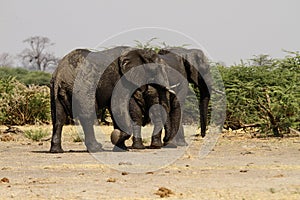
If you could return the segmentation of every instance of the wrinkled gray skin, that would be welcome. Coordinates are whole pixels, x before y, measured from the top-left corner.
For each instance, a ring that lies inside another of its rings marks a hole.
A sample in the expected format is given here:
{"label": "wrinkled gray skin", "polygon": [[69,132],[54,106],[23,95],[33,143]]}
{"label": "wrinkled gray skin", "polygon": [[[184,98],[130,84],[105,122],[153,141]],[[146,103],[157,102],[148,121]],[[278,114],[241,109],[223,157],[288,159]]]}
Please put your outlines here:
{"label": "wrinkled gray skin", "polygon": [[[198,49],[188,49],[177,47],[173,48],[163,49],[159,52],[159,55],[170,67],[178,72],[190,83],[194,84],[195,88],[198,88],[200,93],[199,106],[200,113],[201,135],[203,138],[205,135],[207,123],[208,104],[210,99],[210,95],[212,86],[212,80],[207,59],[202,51]],[[171,89],[175,91],[178,100],[180,105],[184,105],[184,100],[186,96],[186,89],[187,85],[181,84],[180,77],[176,74],[167,68],[168,78],[170,85],[179,85],[176,87]],[[174,138],[173,143],[179,145],[184,145],[186,144],[184,136],[183,128],[180,122],[180,127],[178,133],[174,131],[164,137],[164,143],[170,143]]]}
{"label": "wrinkled gray skin", "polygon": [[[83,128],[85,136],[85,144],[89,152],[102,151],[102,145],[96,141],[93,126],[95,116],[95,110],[108,107],[111,112],[110,104],[113,88],[122,75],[132,68],[138,66],[144,66],[144,75],[136,78],[147,79],[153,78],[153,74],[157,74],[156,78],[158,82],[165,82],[165,85],[169,85],[165,77],[163,72],[157,72],[157,69],[148,68],[143,64],[152,63],[159,63],[159,57],[152,51],[148,51],[137,49],[130,49],[127,47],[117,47],[112,49],[96,52],[91,52],[85,49],[78,49],[71,52],[64,57],[60,62],[55,72],[53,73],[51,81],[51,110],[53,126],[53,131],[50,152],[55,153],[59,153],[63,152],[61,144],[61,136],[62,128],[65,123],[68,116],[72,118],[78,118]],[[120,132],[116,146],[122,149],[126,149],[124,141],[130,137],[130,133],[127,134],[114,123],[114,129]],[[131,120],[124,119],[125,126],[131,127],[131,124],[126,123]]]}
{"label": "wrinkled gray skin", "polygon": [[154,127],[151,140],[150,148],[158,149],[163,146],[161,139],[162,129],[163,127],[167,136],[172,130],[172,125],[175,126],[173,129],[178,130],[180,121],[180,117],[174,113],[181,107],[171,104],[171,102],[176,102],[173,100],[177,97],[168,90],[156,84],[149,84],[141,87],[135,92],[129,103],[129,109],[130,115],[133,121],[133,135],[132,139],[133,141],[132,148],[137,149],[144,149],[145,147],[142,141],[141,130],[141,126],[144,126],[149,123],[151,118]]}

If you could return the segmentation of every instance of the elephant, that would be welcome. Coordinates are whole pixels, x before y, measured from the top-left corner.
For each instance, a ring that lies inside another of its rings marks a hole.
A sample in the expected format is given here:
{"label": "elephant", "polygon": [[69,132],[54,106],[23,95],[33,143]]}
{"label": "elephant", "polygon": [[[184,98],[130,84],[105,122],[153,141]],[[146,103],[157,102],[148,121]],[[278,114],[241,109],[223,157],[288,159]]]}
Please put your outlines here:
{"label": "elephant", "polygon": [[[206,57],[202,51],[198,49],[188,49],[180,47],[163,48],[158,52],[159,56],[169,67],[167,68],[168,80],[170,85],[176,85],[176,87],[172,88],[175,92],[180,105],[183,105],[187,92],[188,83],[192,84],[194,85],[194,88],[199,90],[200,94],[199,104],[200,116],[201,132],[201,136],[204,137],[206,132],[208,109],[208,105],[210,100],[210,96],[212,89],[212,78],[210,72],[210,68],[209,63]],[[164,142],[169,143],[173,140],[174,145],[186,145],[183,128],[180,122],[180,127],[178,133],[174,132],[169,134],[164,137]],[[184,80],[188,82],[183,84]]]}
{"label": "elephant", "polygon": [[[169,85],[164,68],[158,64],[164,65],[162,61],[154,51],[150,50],[137,49],[124,46],[120,46],[111,49],[95,52],[85,49],[78,49],[74,50],[62,58],[52,76],[50,84],[51,102],[51,112],[53,127],[50,152],[55,153],[62,153],[61,136],[62,129],[67,117],[78,119],[83,129],[85,138],[84,141],[89,152],[96,152],[102,150],[102,145],[97,142],[94,132],[93,125],[96,118],[95,111],[100,109],[107,108],[112,112],[112,106],[111,101],[114,88],[118,82],[124,83],[126,89],[128,84],[134,87],[135,83],[129,80],[121,79],[125,74],[133,80],[146,83],[154,80],[167,88]],[[130,138],[131,126],[130,121],[126,116],[121,119],[122,128],[116,121],[116,117],[112,114],[114,130],[119,130],[120,134],[118,140],[115,145],[120,148],[126,150],[125,140]],[[135,67],[139,67],[140,76],[136,76],[133,72]],[[122,104],[113,106],[120,107],[121,112],[120,114],[128,112],[122,108]],[[150,67],[146,66],[149,63],[155,63]]]}
{"label": "elephant", "polygon": [[167,90],[159,85],[155,84],[149,84],[141,87],[135,92],[130,100],[129,105],[129,112],[133,122],[132,129],[133,127],[133,135],[132,139],[133,141],[132,148],[137,149],[144,149],[145,147],[142,141],[141,130],[141,126],[143,126],[150,122],[150,117],[154,126],[153,132],[152,134],[150,148],[157,149],[163,146],[161,139],[162,129],[164,126],[165,130],[165,135],[172,134],[171,131],[177,132],[179,127],[180,117],[180,109],[179,104],[174,104],[176,96],[171,90]]}

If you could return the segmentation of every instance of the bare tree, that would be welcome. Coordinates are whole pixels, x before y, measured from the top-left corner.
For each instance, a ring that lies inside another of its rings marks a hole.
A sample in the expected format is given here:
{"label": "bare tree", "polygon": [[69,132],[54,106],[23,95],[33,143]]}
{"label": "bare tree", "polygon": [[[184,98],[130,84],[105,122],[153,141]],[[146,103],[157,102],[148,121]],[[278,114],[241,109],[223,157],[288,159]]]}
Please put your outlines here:
{"label": "bare tree", "polygon": [[10,54],[6,53],[2,53],[1,55],[0,53],[0,66],[11,66],[9,67],[13,66],[14,63],[13,58]]}
{"label": "bare tree", "polygon": [[51,42],[49,38],[40,36],[35,36],[26,39],[22,42],[27,43],[31,46],[28,48],[24,49],[20,55],[23,65],[27,68],[35,69],[36,70],[45,71],[46,69],[57,65],[58,59],[52,53],[46,52],[49,47],[54,45],[55,44]]}

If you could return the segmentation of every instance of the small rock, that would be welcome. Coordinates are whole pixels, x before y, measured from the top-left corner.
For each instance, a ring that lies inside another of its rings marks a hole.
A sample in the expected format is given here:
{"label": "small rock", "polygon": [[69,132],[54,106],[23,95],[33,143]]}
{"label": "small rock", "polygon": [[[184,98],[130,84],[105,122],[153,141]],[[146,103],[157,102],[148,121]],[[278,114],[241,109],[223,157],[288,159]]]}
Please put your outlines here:
{"label": "small rock", "polygon": [[0,137],[1,142],[2,141],[5,142],[14,141],[15,140],[10,134],[6,134]]}
{"label": "small rock", "polygon": [[120,174],[124,175],[128,175],[128,173],[127,172],[123,172]]}
{"label": "small rock", "polygon": [[242,155],[253,154],[251,151],[244,151],[246,152],[241,152]]}
{"label": "small rock", "polygon": [[158,195],[162,198],[167,197],[171,197],[169,196],[175,193],[169,189],[165,187],[160,187],[157,192],[153,193],[157,195]]}
{"label": "small rock", "polygon": [[249,171],[247,170],[240,170],[241,173],[245,173]]}
{"label": "small rock", "polygon": [[280,178],[285,176],[283,174],[279,174],[272,177],[276,178]]}
{"label": "small rock", "polygon": [[132,163],[130,162],[120,162],[119,165],[132,165]]}
{"label": "small rock", "polygon": [[107,182],[116,182],[116,179],[114,178],[111,178],[107,179]]}
{"label": "small rock", "polygon": [[9,179],[5,177],[3,178],[2,178],[0,182],[3,183],[9,183]]}

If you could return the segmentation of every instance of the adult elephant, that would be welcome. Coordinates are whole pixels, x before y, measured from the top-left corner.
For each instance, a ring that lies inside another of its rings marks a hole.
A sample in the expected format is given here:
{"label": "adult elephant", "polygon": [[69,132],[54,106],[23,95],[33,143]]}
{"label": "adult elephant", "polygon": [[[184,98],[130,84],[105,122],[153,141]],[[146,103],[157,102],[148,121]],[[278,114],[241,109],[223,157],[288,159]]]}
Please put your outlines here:
{"label": "adult elephant", "polygon": [[[95,137],[93,126],[96,117],[95,110],[107,107],[111,110],[110,104],[113,90],[116,84],[124,74],[131,75],[135,67],[139,66],[139,76],[131,78],[138,82],[147,82],[155,79],[156,82],[166,86],[169,85],[164,68],[158,63],[163,65],[162,61],[155,52],[150,50],[134,49],[127,47],[116,47],[114,48],[97,52],[92,52],[86,49],[78,49],[71,52],[64,57],[60,62],[55,72],[53,73],[51,81],[51,110],[53,126],[53,131],[50,152],[55,153],[59,153],[63,152],[61,144],[61,134],[63,126],[66,121],[67,117],[78,118],[83,128],[85,137],[84,141],[88,151],[93,152],[102,150],[102,145],[98,143]],[[114,115],[113,117],[114,126],[115,130],[121,130],[120,140],[115,144],[122,149],[126,149],[125,142],[130,136],[131,125],[129,123],[131,119],[123,118],[121,124],[125,125],[125,130],[117,124]],[[156,63],[151,67],[146,66],[148,63]],[[135,82],[128,81],[127,84],[135,85]],[[129,112],[124,109],[124,113]]]}
{"label": "adult elephant", "polygon": [[[195,89],[198,89],[200,93],[199,106],[200,113],[201,135],[203,137],[205,136],[207,123],[208,106],[212,87],[212,80],[210,72],[208,60],[202,51],[198,49],[187,49],[179,47],[174,47],[160,50],[159,53],[160,58],[164,60],[168,65],[167,72],[170,85],[175,85],[176,87],[172,88],[175,92],[180,105],[184,105],[184,102],[186,95],[187,84],[183,84],[183,78],[189,83],[193,84]],[[178,133],[174,132],[165,136],[164,141],[169,143],[174,137],[174,143],[178,145],[186,145],[182,124],[180,122],[180,127]]]}
{"label": "adult elephant", "polygon": [[[200,91],[199,107],[200,113],[201,135],[204,138],[206,130],[208,107],[212,85],[212,80],[207,59],[201,50],[197,49],[173,48],[163,49],[158,52],[159,57],[167,64],[166,66],[167,78],[172,90],[174,90],[176,95],[169,99],[170,106],[176,109],[171,109],[169,114],[170,118],[176,120],[170,123],[171,127],[170,129],[166,128],[164,140],[164,145],[173,146],[182,146],[187,145],[184,136],[184,132],[181,120],[184,102],[185,100],[188,88],[188,83],[193,84],[195,89]],[[139,131],[141,124],[141,115],[146,116],[143,112],[139,110],[138,106],[137,104],[132,114],[137,115],[133,117],[137,123],[136,128],[137,136],[140,135]],[[112,142],[116,144],[116,141],[123,142],[124,138],[120,137],[120,131],[115,129],[112,135]],[[139,140],[137,147],[143,148]],[[126,97],[126,92],[122,94]],[[114,104],[119,105],[118,101]],[[156,117],[159,121],[160,117]],[[160,127],[156,125],[153,127]]]}

